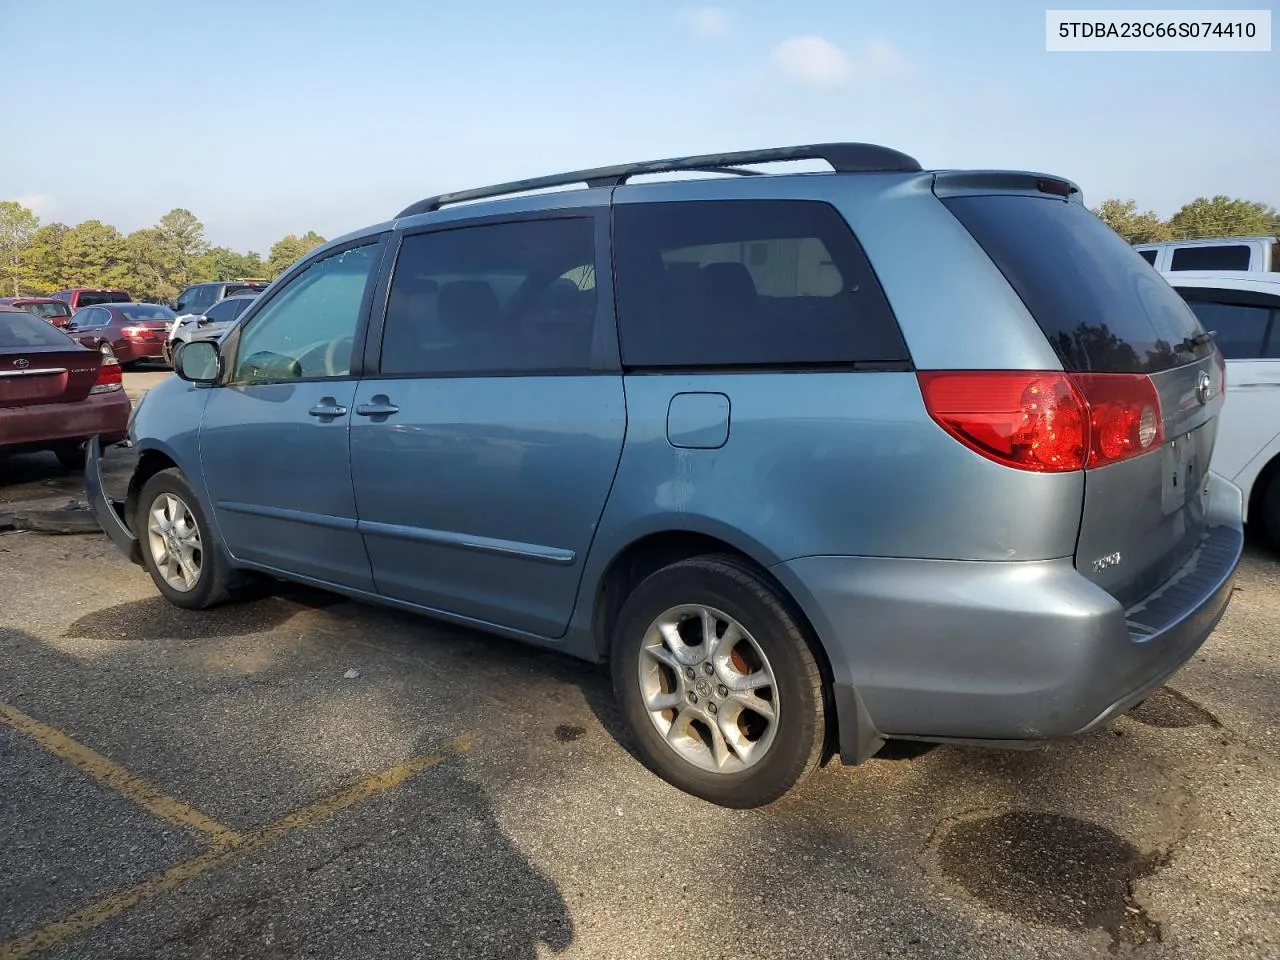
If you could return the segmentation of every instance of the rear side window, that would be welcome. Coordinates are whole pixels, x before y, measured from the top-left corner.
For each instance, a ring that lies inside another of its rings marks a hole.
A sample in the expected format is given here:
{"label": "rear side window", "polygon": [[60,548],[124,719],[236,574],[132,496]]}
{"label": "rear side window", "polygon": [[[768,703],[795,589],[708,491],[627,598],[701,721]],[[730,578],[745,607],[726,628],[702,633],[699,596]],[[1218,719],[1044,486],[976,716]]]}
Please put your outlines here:
{"label": "rear side window", "polygon": [[951,197],[942,200],[979,243],[1024,302],[1068,371],[1154,373],[1209,356],[1214,349],[1196,318],[1179,295],[1121,237],[1078,203],[1021,195]]}
{"label": "rear side window", "polygon": [[99,304],[130,302],[130,295],[122,291],[86,291],[80,293],[77,304],[81,307]]}
{"label": "rear side window", "polygon": [[578,373],[602,366],[594,362],[597,303],[593,218],[577,217],[490,224],[406,236],[401,245],[389,294],[380,368],[385,375],[462,375],[486,373]]}
{"label": "rear side window", "polygon": [[75,343],[48,323],[26,312],[10,312],[6,310],[0,310],[0,348],[17,349],[42,346],[59,346],[70,347]]}
{"label": "rear side window", "polygon": [[1206,330],[1210,331],[1226,359],[1255,359],[1265,357],[1271,318],[1274,312],[1263,307],[1199,300],[1188,303]]}
{"label": "rear side window", "polygon": [[1157,250],[1140,250],[1139,253],[1148,263],[1154,265],[1156,261],[1158,252]]}
{"label": "rear side window", "polygon": [[1187,270],[1245,270],[1249,269],[1251,249],[1247,245],[1233,244],[1175,248],[1172,255],[1170,269],[1174,271]]}
{"label": "rear side window", "polygon": [[225,299],[215,304],[207,310],[206,316],[210,321],[219,323],[234,321],[253,300],[246,298],[237,298],[235,299]]}
{"label": "rear side window", "polygon": [[739,201],[624,204],[616,207],[614,231],[618,305],[624,364],[633,367],[734,367],[901,362],[910,359],[887,300],[861,248],[841,216],[828,204],[810,201]]}

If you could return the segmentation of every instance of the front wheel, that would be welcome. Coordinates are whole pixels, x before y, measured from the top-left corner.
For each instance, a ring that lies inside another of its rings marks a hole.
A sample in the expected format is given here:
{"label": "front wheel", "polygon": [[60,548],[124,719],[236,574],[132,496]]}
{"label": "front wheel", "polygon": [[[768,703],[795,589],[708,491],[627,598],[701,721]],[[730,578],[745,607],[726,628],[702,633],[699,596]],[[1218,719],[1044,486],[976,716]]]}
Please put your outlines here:
{"label": "front wheel", "polygon": [[1262,523],[1268,539],[1273,549],[1280,551],[1280,472],[1274,472],[1269,481],[1261,499],[1262,517]]}
{"label": "front wheel", "polygon": [[614,631],[611,655],[614,690],[640,755],[649,768],[680,789],[722,806],[741,808],[758,807],[777,800],[818,767],[824,745],[825,713],[823,682],[813,654],[800,627],[775,588],[756,571],[733,557],[706,555],[667,566],[644,580],[625,601]]}
{"label": "front wheel", "polygon": [[188,609],[205,609],[226,600],[231,584],[231,572],[220,550],[212,543],[209,523],[194,493],[181,473],[174,468],[158,472],[146,481],[139,495],[134,530],[140,541],[144,564],[160,592],[173,604]]}

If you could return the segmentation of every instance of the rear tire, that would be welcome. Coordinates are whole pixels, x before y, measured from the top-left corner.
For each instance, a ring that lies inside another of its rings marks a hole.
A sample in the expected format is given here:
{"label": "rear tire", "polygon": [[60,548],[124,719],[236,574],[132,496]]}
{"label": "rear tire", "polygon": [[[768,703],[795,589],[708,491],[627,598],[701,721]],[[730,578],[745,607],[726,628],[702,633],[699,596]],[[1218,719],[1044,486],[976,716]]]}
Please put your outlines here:
{"label": "rear tire", "polygon": [[1261,499],[1262,526],[1271,545],[1276,551],[1280,551],[1280,471],[1274,473],[1270,479]]}
{"label": "rear tire", "polygon": [[179,470],[172,468],[158,472],[148,479],[140,491],[133,529],[140,542],[143,563],[160,592],[174,605],[187,609],[204,609],[215,606],[228,598],[233,581],[233,573],[219,545],[214,540],[210,524],[195,494]]}
{"label": "rear tire", "polygon": [[614,691],[641,759],[653,772],[685,792],[725,807],[750,808],[773,803],[798,784],[819,765],[825,741],[825,698],[821,673],[801,628],[776,589],[753,568],[734,557],[717,555],[690,558],[663,568],[645,579],[622,604],[610,647]]}
{"label": "rear tire", "polygon": [[81,442],[57,446],[53,451],[64,469],[76,471],[83,470],[85,466],[85,444]]}

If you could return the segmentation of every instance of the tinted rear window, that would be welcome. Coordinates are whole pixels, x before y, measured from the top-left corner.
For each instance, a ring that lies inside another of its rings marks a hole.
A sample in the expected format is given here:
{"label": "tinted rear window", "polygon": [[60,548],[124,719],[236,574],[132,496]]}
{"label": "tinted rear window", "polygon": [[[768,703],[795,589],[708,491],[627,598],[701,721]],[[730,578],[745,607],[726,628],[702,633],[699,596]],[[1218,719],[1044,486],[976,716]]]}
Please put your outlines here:
{"label": "tinted rear window", "polygon": [[1173,251],[1170,268],[1175,271],[1182,270],[1248,270],[1250,263],[1250,249],[1247,245],[1233,244],[1178,248]]}
{"label": "tinted rear window", "polygon": [[0,311],[0,349],[19,349],[40,346],[55,346],[72,347],[75,342],[42,319],[25,312]]}
{"label": "tinted rear window", "polygon": [[718,367],[900,362],[909,357],[887,300],[857,240],[835,208],[822,202],[734,200],[625,204],[615,207],[615,247],[618,304],[624,364],[634,367]]}
{"label": "tinted rear window", "polygon": [[225,285],[223,297],[229,297],[238,293],[247,292],[251,292],[256,293],[262,291],[268,285],[265,283],[229,283]]}
{"label": "tinted rear window", "polygon": [[107,303],[114,303],[129,302],[131,298],[127,293],[120,291],[81,292],[77,301],[79,307],[89,306]]}
{"label": "tinted rear window", "polygon": [[1156,372],[1209,356],[1214,348],[1185,302],[1122,238],[1080,204],[1026,195],[951,197],[943,201],[980,244],[1019,295],[1068,370],[1102,372]]}
{"label": "tinted rear window", "polygon": [[170,309],[161,305],[142,304],[132,305],[117,308],[121,315],[130,320],[138,321],[155,320],[171,320],[176,316]]}
{"label": "tinted rear window", "polygon": [[1138,251],[1143,258],[1150,264],[1154,265],[1156,261],[1158,252],[1157,250],[1141,250],[1143,251]]}

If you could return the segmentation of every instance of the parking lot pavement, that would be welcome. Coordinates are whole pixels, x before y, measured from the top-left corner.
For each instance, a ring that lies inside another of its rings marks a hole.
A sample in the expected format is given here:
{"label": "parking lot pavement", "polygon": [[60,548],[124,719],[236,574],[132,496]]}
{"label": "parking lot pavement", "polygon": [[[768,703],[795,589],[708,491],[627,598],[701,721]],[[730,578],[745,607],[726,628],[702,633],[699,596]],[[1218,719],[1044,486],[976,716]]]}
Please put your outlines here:
{"label": "parking lot pavement", "polygon": [[[0,837],[0,957],[627,957],[1087,957],[1111,955],[1186,958],[1280,957],[1280,691],[1280,561],[1251,546],[1231,608],[1212,640],[1166,689],[1111,727],[1045,751],[1005,752],[898,745],[861,767],[820,769],[795,795],[760,811],[725,811],[677,792],[647,772],[627,750],[603,669],[310,590],[282,587],[202,615],[164,604],[141,569],[126,563],[102,535],[58,536],[0,533]],[[112,483],[122,483],[129,450],[117,450]]]}

